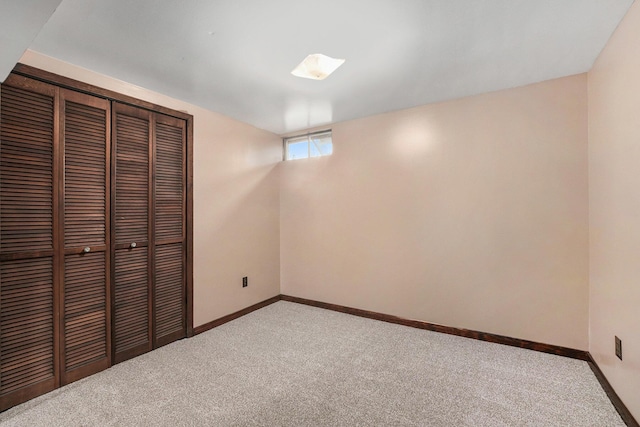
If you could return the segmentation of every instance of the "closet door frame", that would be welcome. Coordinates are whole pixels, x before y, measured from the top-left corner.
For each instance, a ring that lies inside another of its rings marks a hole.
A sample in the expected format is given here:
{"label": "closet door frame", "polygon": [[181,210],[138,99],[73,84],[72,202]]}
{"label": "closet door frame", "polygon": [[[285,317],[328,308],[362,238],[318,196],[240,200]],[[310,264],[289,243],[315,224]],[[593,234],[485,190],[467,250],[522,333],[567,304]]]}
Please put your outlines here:
{"label": "closet door frame", "polygon": [[[193,116],[187,112],[179,111],[109,90],[23,64],[18,63],[12,71],[12,75],[25,77],[64,88],[141,108],[165,115],[182,119],[186,121],[186,144],[184,148],[186,156],[186,181],[185,248],[186,262],[185,266],[186,314],[186,335],[191,338],[194,334],[193,319]],[[58,387],[61,373],[57,372],[57,379]],[[53,203],[58,203],[57,197]],[[55,135],[60,135],[58,130]],[[111,265],[115,261],[111,259]]]}

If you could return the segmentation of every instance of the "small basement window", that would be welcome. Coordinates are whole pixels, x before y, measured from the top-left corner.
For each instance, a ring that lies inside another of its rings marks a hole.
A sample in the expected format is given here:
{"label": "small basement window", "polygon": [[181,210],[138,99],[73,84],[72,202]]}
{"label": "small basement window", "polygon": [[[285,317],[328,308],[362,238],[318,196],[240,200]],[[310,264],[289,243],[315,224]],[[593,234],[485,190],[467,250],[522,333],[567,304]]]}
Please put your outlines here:
{"label": "small basement window", "polygon": [[333,151],[332,138],[331,130],[291,137],[284,139],[284,160],[293,160],[331,155]]}

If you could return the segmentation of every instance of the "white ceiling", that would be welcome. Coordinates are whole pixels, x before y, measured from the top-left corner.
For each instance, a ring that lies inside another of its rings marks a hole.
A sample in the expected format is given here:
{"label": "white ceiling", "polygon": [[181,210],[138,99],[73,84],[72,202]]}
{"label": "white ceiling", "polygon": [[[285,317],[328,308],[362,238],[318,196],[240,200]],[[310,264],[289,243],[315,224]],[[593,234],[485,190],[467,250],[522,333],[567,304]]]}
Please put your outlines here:
{"label": "white ceiling", "polygon": [[[414,106],[532,83],[588,71],[633,0],[248,0],[64,0],[29,48],[47,55],[205,107],[278,134]],[[292,77],[290,71],[304,58],[313,52],[346,59],[346,63],[324,82]]]}
{"label": "white ceiling", "polygon": [[22,55],[61,2],[61,0],[0,0],[0,82],[4,81]]}

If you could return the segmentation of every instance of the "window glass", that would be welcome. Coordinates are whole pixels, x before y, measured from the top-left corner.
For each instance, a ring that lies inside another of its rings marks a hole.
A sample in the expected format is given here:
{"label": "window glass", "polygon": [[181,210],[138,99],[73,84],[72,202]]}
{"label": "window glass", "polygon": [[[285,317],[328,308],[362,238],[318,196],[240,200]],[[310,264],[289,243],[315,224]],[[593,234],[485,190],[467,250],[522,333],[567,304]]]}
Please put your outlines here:
{"label": "window glass", "polygon": [[287,143],[287,160],[291,160],[305,158],[309,157],[308,148],[308,142],[306,138],[303,140],[293,140]]}
{"label": "window glass", "polygon": [[328,155],[332,154],[332,140],[330,134],[324,134],[320,135],[310,136],[310,153],[311,157],[316,157]]}
{"label": "window glass", "polygon": [[331,131],[327,131],[308,135],[286,138],[284,146],[285,150],[285,160],[292,160],[313,157],[317,157],[331,155],[333,151]]}

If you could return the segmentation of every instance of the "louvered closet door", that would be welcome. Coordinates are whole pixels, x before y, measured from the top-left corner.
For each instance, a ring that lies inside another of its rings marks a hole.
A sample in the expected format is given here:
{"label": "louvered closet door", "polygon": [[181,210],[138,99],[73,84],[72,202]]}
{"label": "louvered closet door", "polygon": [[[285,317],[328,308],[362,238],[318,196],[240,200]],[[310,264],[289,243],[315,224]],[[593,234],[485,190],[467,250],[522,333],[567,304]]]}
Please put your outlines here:
{"label": "louvered closet door", "polygon": [[155,347],[186,337],[186,300],[185,277],[185,195],[186,177],[185,173],[186,121],[157,114],[155,114],[155,135],[154,188],[155,202],[154,287]]}
{"label": "louvered closet door", "polygon": [[65,384],[109,367],[110,363],[110,295],[108,290],[109,240],[108,226],[109,210],[109,186],[110,108],[109,101],[61,89],[62,145],[64,152],[64,210],[61,216],[61,226],[64,236],[64,267],[62,293],[63,297],[61,331],[62,376],[61,383]]}
{"label": "louvered closet door", "polygon": [[55,254],[58,235],[54,225],[58,219],[57,214],[58,137],[56,97],[57,88],[19,76],[10,76],[2,86],[0,103],[0,411],[55,388],[59,382],[58,359],[58,328],[55,315],[58,309],[58,258]]}
{"label": "louvered closet door", "polygon": [[113,102],[112,113],[112,130],[113,176],[112,181],[114,224],[112,233],[114,261],[113,265],[114,303],[114,362],[116,363],[141,354],[152,349],[151,313],[152,307],[150,272],[151,260],[149,240],[153,211],[149,209],[151,196],[150,187],[150,144],[152,128],[151,113],[145,110],[119,104]]}

